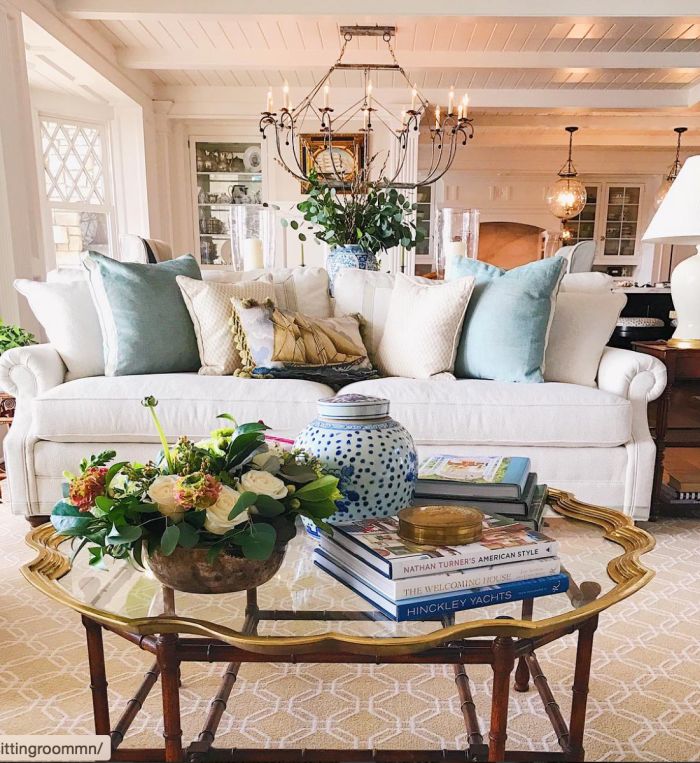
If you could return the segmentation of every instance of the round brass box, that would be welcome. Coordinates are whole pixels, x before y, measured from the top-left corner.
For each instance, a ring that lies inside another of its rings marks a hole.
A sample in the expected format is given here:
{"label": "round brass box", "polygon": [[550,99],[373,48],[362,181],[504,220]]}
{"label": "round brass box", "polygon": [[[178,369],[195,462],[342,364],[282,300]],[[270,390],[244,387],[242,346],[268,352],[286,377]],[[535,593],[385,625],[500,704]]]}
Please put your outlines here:
{"label": "round brass box", "polygon": [[402,539],[423,545],[463,545],[477,541],[482,536],[483,524],[483,513],[474,508],[445,505],[429,505],[431,506],[408,507],[398,511],[399,526],[398,533]]}

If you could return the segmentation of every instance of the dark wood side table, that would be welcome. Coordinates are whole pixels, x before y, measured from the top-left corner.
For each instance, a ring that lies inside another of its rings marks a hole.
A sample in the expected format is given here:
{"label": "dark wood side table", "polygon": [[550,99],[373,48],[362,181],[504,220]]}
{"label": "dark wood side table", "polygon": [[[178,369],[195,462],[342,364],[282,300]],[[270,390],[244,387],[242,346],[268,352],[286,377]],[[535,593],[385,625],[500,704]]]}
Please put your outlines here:
{"label": "dark wood side table", "polygon": [[666,448],[700,447],[700,347],[689,347],[675,346],[665,341],[653,341],[649,342],[633,342],[634,351],[654,356],[666,365],[668,379],[666,388],[657,402],[652,432],[655,440],[657,449],[655,463],[650,520],[656,520],[664,511],[664,502],[661,492],[663,482],[664,456]]}

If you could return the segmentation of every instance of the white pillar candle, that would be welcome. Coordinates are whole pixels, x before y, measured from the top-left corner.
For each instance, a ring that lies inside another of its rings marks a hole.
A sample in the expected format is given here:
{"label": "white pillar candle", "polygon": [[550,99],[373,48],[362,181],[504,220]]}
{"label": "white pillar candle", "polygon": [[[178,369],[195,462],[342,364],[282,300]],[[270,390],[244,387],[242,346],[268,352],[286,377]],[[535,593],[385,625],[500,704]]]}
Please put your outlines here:
{"label": "white pillar candle", "polygon": [[257,238],[246,238],[243,243],[243,261],[244,271],[246,271],[264,268],[263,247],[263,243],[261,239]]}
{"label": "white pillar candle", "polygon": [[328,84],[326,84],[323,89],[323,108],[328,108],[329,106],[329,94],[330,88]]}
{"label": "white pillar candle", "polygon": [[412,91],[411,110],[415,111],[416,110],[417,100],[417,89],[415,85],[415,83]]}
{"label": "white pillar candle", "polygon": [[266,111],[272,113],[273,109],[273,99],[272,90],[270,89],[267,94],[267,98]]}
{"label": "white pillar candle", "polygon": [[454,102],[455,96],[454,87],[451,87],[449,92],[448,101],[448,116],[452,116],[454,112]]}
{"label": "white pillar candle", "polygon": [[458,240],[445,243],[445,280],[450,280],[452,267],[456,258],[467,256],[467,245],[465,241]]}
{"label": "white pillar candle", "polygon": [[285,82],[283,88],[283,105],[285,109],[289,110],[290,104],[289,90],[289,86],[287,82]]}

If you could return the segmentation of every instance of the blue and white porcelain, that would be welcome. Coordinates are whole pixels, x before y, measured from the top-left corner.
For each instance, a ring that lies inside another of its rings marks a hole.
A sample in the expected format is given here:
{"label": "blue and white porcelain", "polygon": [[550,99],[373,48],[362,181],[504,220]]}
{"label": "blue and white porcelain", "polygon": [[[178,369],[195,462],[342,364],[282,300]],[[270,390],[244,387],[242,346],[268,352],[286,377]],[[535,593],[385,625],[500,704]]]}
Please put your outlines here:
{"label": "blue and white porcelain", "polygon": [[342,247],[337,247],[330,251],[326,258],[326,268],[329,277],[331,294],[333,290],[333,284],[338,271],[344,268],[351,268],[375,271],[379,271],[379,263],[375,254],[366,252],[360,245],[347,245]]}
{"label": "blue and white porcelain", "polygon": [[365,519],[392,516],[411,502],[417,477],[417,454],[412,437],[404,427],[389,416],[389,400],[354,394],[343,394],[320,400],[318,404],[320,415],[305,428],[296,439],[295,445],[312,453],[321,461],[325,469],[339,478],[339,488],[345,499],[338,502],[338,511],[329,521],[333,523],[344,523]]}

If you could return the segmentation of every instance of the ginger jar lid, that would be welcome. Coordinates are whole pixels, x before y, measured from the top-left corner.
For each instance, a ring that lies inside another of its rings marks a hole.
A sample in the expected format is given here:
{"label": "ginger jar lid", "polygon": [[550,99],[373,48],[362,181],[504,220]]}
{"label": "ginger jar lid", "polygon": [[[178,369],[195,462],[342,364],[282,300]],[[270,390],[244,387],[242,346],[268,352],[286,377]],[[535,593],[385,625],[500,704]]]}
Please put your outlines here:
{"label": "ginger jar lid", "polygon": [[342,419],[346,420],[361,419],[376,419],[388,416],[390,401],[383,398],[354,394],[342,394],[331,397],[320,399],[317,404],[319,413],[322,417],[329,419]]}

